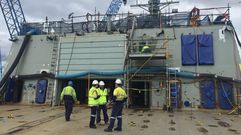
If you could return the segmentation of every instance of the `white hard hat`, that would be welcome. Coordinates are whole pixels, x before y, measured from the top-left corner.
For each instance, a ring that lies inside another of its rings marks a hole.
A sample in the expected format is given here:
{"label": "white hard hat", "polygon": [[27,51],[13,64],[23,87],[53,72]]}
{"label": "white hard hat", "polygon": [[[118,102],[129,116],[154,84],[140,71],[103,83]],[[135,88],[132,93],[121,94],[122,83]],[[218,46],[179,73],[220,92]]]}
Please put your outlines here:
{"label": "white hard hat", "polygon": [[104,86],[106,84],[102,81],[100,81],[99,84],[100,86]]}
{"label": "white hard hat", "polygon": [[118,84],[122,84],[122,81],[120,79],[116,79],[115,83]]}
{"label": "white hard hat", "polygon": [[92,85],[98,85],[98,81],[96,80],[95,79],[92,83]]}

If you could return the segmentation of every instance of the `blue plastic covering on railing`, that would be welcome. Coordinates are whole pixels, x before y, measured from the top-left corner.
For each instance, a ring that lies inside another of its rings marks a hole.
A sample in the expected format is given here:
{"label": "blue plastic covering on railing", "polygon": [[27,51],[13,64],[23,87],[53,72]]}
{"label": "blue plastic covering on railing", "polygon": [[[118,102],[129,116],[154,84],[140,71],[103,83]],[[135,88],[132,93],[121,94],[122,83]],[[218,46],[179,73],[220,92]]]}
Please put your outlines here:
{"label": "blue plastic covering on railing", "polygon": [[195,35],[182,35],[181,39],[182,53],[182,65],[195,65],[197,64],[196,51],[196,44]]}
{"label": "blue plastic covering on railing", "polygon": [[205,16],[200,22],[199,20],[199,25],[203,26],[204,25],[210,25],[211,23],[211,21],[209,15]]}
{"label": "blue plastic covering on railing", "polygon": [[[90,74],[92,75],[103,76],[116,76],[123,75],[127,73],[137,73],[135,72],[142,73],[163,73],[167,72],[166,68],[154,67],[156,68],[144,68],[140,70],[137,68],[130,69],[127,71],[122,70],[109,72],[90,71],[82,71],[78,73],[70,74],[60,74],[55,77],[58,79],[70,79],[82,77],[86,76]],[[176,72],[176,71],[172,69],[168,69],[168,71],[170,74],[174,74],[175,73],[177,77],[194,78],[195,76],[195,74],[191,72]]]}
{"label": "blue plastic covering on railing", "polygon": [[198,35],[198,61],[199,65],[214,65],[214,61],[213,46],[213,39],[212,34],[201,34],[203,35]]}

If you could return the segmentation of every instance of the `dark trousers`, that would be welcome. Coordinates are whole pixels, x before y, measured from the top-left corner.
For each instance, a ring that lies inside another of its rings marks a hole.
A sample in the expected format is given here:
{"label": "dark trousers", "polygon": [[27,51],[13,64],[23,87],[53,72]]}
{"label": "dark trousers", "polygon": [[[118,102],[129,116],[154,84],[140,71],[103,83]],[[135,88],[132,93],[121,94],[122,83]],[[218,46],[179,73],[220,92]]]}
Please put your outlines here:
{"label": "dark trousers", "polygon": [[90,120],[89,127],[94,127],[95,125],[95,120],[98,107],[99,106],[93,106],[91,107],[91,111]]}
{"label": "dark trousers", "polygon": [[73,100],[72,96],[66,95],[64,97],[65,111],[65,120],[68,121],[70,120],[70,116],[72,112],[73,108]]}
{"label": "dark trousers", "polygon": [[122,117],[123,103],[117,103],[113,105],[112,111],[110,119],[110,123],[108,127],[108,129],[112,130],[114,126],[115,121],[116,117],[118,121],[117,126],[118,129],[122,129]]}
{"label": "dark trousers", "polygon": [[108,123],[108,119],[107,110],[107,106],[105,105],[99,105],[97,113],[97,123],[100,123],[101,119],[101,109],[103,112],[104,122],[107,123]]}

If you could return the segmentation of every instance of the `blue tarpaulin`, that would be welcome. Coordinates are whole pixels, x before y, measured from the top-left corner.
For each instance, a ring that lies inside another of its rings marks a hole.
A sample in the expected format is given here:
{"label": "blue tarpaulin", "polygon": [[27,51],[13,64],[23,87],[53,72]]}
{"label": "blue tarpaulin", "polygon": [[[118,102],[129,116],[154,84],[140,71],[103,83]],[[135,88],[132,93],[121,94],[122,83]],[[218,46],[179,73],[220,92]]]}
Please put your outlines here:
{"label": "blue tarpaulin", "polygon": [[182,41],[182,65],[195,65],[197,64],[196,51],[196,47],[195,43],[196,45],[195,35],[182,35],[181,39]]}
{"label": "blue tarpaulin", "polygon": [[203,35],[198,35],[198,61],[199,65],[214,65],[214,61],[213,48],[213,38],[211,34],[201,34]]}
{"label": "blue tarpaulin", "polygon": [[219,96],[220,108],[223,109],[232,109],[233,107],[232,103],[233,104],[234,103],[233,96],[233,88],[232,84],[224,81],[219,81],[218,84],[218,90]]}
{"label": "blue tarpaulin", "polygon": [[213,80],[204,80],[206,81],[202,81],[200,84],[201,96],[201,101],[203,108],[208,109],[214,109],[216,106],[216,102],[215,89],[214,84],[215,84]]}
{"label": "blue tarpaulin", "polygon": [[14,99],[14,91],[15,81],[13,79],[9,79],[7,83],[8,83],[7,86],[7,90],[5,94],[5,102],[12,102]]}
{"label": "blue tarpaulin", "polygon": [[208,15],[204,17],[199,23],[201,26],[206,25],[210,25],[211,23],[211,21],[209,15]]}
{"label": "blue tarpaulin", "polygon": [[46,95],[47,88],[48,82],[48,81],[44,79],[45,80],[39,80],[38,83],[37,87],[36,96],[35,102],[41,104],[45,103]]}

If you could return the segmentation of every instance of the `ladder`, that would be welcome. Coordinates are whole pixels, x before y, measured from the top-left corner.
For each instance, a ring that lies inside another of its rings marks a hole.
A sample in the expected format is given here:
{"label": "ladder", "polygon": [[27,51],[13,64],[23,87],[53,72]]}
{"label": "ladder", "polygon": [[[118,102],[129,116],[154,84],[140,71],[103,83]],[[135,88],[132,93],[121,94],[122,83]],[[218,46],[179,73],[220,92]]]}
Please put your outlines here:
{"label": "ladder", "polygon": [[170,101],[170,106],[173,108],[178,108],[178,103],[179,105],[178,99],[179,101],[179,95],[178,97],[179,93],[178,87],[177,82],[178,84],[177,80],[170,80],[169,83],[170,81],[169,86],[169,92],[170,90],[169,95],[170,99],[169,103]]}
{"label": "ladder", "polygon": [[169,109],[178,108],[179,102],[179,95],[178,80],[176,78],[176,71],[170,70],[167,66],[167,70],[168,70],[166,74],[166,99],[167,109]]}
{"label": "ladder", "polygon": [[175,69],[171,68],[173,60],[172,61],[172,56],[171,58],[169,52],[170,48],[168,44],[166,46],[166,102],[167,110],[169,111],[173,111],[174,108],[178,108],[179,104],[179,95],[178,80],[176,79],[176,75],[177,71]]}
{"label": "ladder", "polygon": [[54,74],[55,74],[56,67],[58,58],[58,46],[59,44],[58,43],[54,43],[53,45],[52,52],[51,64],[50,67],[51,65],[50,72]]}

